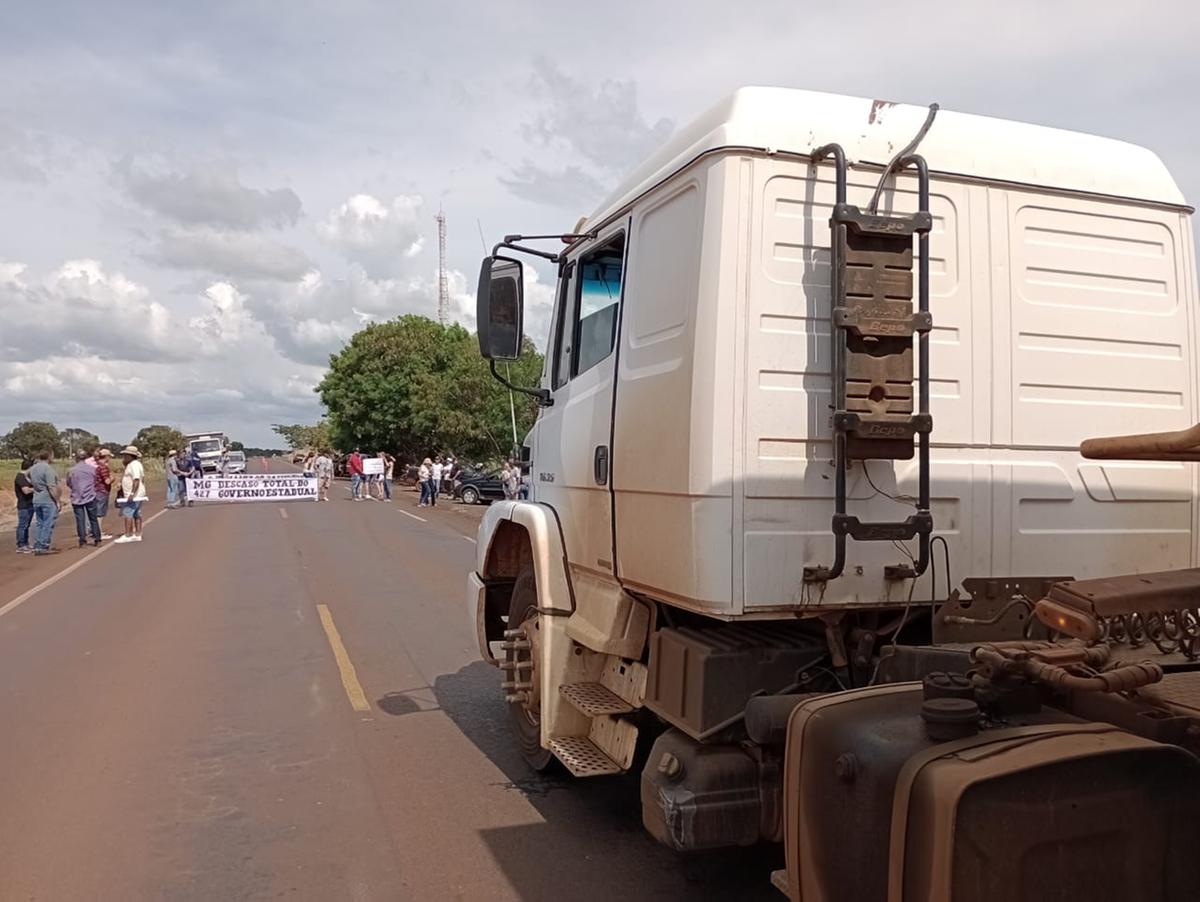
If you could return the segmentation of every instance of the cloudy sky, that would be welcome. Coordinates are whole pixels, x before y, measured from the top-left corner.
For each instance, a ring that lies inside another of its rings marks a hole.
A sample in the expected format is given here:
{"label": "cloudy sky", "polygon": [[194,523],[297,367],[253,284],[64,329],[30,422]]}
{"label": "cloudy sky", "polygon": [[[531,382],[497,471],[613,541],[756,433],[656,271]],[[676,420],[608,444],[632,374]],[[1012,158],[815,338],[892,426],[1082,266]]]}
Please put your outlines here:
{"label": "cloudy sky", "polygon": [[[315,421],[321,410],[312,390],[329,356],[364,322],[436,310],[436,211],[447,214],[454,316],[469,325],[481,240],[494,241],[503,231],[568,230],[629,168],[677,128],[739,84],[784,85],[899,100],[1082,130],[1144,144],[1162,155],[1191,202],[1200,198],[1200,128],[1194,91],[1200,82],[1200,7],[1188,2],[926,3],[898,16],[891,5],[762,0],[747,5],[703,0],[593,4],[341,2],[44,2],[4,5],[0,25],[0,433],[24,418],[90,428],[107,440],[127,440],[140,425],[162,422],[190,429],[221,427],[250,445],[277,444],[270,423]],[[534,287],[530,332],[542,342],[549,286]]]}

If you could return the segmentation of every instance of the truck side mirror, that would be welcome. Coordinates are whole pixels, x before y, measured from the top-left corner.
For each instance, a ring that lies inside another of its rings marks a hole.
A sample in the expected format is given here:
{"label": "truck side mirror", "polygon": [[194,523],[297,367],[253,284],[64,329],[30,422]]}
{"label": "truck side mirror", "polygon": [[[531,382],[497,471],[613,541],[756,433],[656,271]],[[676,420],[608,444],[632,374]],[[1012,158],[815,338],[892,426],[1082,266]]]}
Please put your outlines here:
{"label": "truck side mirror", "polygon": [[481,355],[488,360],[514,360],[520,356],[523,328],[523,265],[514,259],[490,255],[482,261],[477,290],[477,327]]}

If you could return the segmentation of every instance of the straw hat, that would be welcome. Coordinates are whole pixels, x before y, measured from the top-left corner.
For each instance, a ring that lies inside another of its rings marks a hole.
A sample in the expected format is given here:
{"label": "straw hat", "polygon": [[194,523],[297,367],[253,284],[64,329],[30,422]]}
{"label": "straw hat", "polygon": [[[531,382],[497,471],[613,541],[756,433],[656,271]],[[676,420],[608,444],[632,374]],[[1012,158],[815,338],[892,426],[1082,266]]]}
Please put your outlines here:
{"label": "straw hat", "polygon": [[137,458],[141,457],[141,454],[137,447],[133,445],[127,445],[121,452],[122,455],[128,455]]}

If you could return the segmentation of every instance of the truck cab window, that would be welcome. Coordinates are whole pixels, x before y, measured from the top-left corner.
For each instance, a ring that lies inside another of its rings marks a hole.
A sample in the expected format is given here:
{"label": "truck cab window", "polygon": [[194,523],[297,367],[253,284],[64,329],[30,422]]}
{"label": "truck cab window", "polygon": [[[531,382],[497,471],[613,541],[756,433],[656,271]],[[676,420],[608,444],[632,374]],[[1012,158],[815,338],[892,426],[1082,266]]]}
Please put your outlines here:
{"label": "truck cab window", "polygon": [[579,375],[606,358],[614,350],[618,307],[621,296],[625,237],[621,234],[599,248],[581,257],[578,264],[578,279],[574,334],[574,345],[572,375]]}

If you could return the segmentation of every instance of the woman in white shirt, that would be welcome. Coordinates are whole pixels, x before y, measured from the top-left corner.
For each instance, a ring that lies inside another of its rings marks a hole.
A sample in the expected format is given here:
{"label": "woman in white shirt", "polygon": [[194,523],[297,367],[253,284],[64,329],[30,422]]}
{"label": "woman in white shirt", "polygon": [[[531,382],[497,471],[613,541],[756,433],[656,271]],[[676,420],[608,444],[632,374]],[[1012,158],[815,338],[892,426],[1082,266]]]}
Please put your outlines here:
{"label": "woman in white shirt", "polygon": [[420,486],[421,496],[419,506],[428,506],[431,486],[431,481],[432,463],[429,458],[425,458],[418,470],[418,481]]}
{"label": "woman in white shirt", "polygon": [[118,500],[124,527],[124,535],[115,539],[114,544],[142,541],[142,524],[141,509],[148,496],[146,490],[144,468],[140,460],[140,452],[136,446],[130,445],[121,450],[124,466]]}

